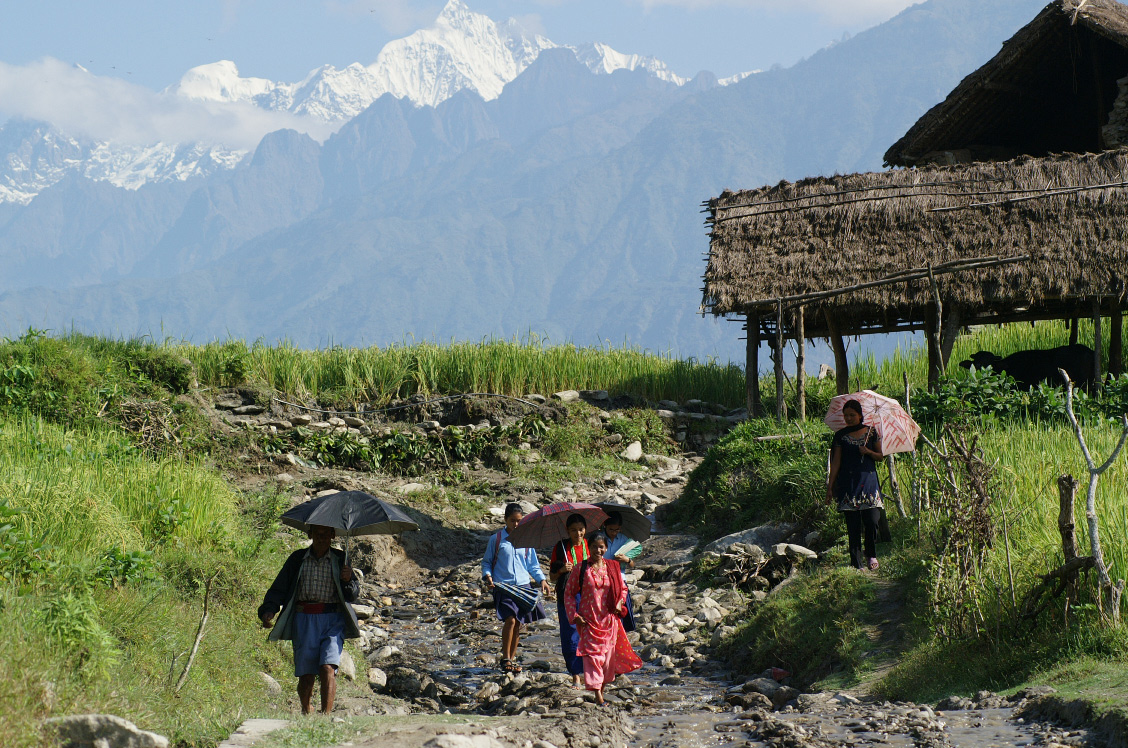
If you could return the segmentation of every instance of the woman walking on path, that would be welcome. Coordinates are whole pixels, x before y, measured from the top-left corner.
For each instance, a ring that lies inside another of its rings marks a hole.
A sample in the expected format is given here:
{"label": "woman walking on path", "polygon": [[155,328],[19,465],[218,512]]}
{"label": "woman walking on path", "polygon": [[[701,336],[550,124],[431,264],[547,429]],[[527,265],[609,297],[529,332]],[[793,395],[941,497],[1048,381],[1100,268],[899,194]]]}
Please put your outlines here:
{"label": "woman walking on path", "polygon": [[565,604],[565,593],[567,581],[572,571],[592,556],[586,538],[586,521],[581,514],[573,514],[565,521],[569,539],[558,542],[554,548],[550,559],[549,578],[555,583],[557,600],[557,609],[559,621],[561,649],[568,671],[572,676],[574,689],[581,687],[584,670],[583,659],[575,654],[578,643],[578,633],[568,617]]}
{"label": "woman walking on path", "polygon": [[618,561],[604,559],[603,555],[607,549],[607,537],[599,533],[590,543],[592,557],[569,576],[565,592],[565,604],[568,620],[575,625],[579,633],[577,652],[583,659],[585,681],[587,689],[595,692],[597,704],[604,704],[603,690],[606,683],[613,681],[617,675],[631,672],[641,667],[642,663],[631,647],[620,619],[623,614],[627,594]]}
{"label": "woman walking on path", "polygon": [[538,600],[535,606],[529,612],[522,612],[518,602],[495,586],[495,582],[534,588],[538,583],[544,596],[549,593],[549,587],[535,551],[528,548],[516,549],[509,540],[509,535],[525,515],[518,503],[509,503],[505,509],[505,527],[490,537],[481,566],[484,583],[492,591],[498,617],[503,623],[501,657],[498,667],[504,672],[518,673],[523,669],[516,661],[516,651],[518,647],[521,627],[546,617],[542,602]]}
{"label": "woman walking on path", "polygon": [[829,475],[826,493],[827,504],[837,498],[837,510],[842,512],[847,526],[851,562],[854,568],[876,570],[879,565],[876,555],[878,530],[883,504],[875,460],[882,459],[880,436],[873,428],[864,424],[861,405],[857,400],[849,400],[844,404],[842,413],[847,425],[836,432],[832,443]]}
{"label": "woman walking on path", "polygon": [[[619,549],[627,543],[633,540],[622,532],[622,515],[618,512],[612,510],[604,524],[603,529],[608,541],[608,547],[604,555],[605,559],[618,561],[620,565],[634,566],[633,559],[619,553]],[[636,631],[637,625],[633,611],[633,602],[629,587],[627,587],[627,597],[624,605],[625,614],[622,620],[626,632]],[[624,575],[624,586],[626,581]]]}

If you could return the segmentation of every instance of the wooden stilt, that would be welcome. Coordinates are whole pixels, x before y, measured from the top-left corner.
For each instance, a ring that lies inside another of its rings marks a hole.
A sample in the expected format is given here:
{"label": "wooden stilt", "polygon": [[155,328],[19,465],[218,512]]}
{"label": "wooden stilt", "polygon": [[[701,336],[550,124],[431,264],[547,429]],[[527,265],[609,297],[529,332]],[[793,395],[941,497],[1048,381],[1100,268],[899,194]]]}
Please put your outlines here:
{"label": "wooden stilt", "polygon": [[926,314],[926,328],[928,363],[928,387],[930,391],[935,391],[938,387],[942,366],[941,361],[942,357],[939,332],[934,309],[930,308]]}
{"label": "wooden stilt", "polygon": [[1102,338],[1100,298],[1094,298],[1092,302],[1093,329],[1094,373],[1097,390],[1100,390],[1103,385],[1102,362]]}
{"label": "wooden stilt", "polygon": [[760,341],[759,326],[759,316],[753,312],[749,312],[746,316],[747,333],[746,338],[746,405],[750,418],[759,418],[763,417],[759,378],[759,367],[758,354]]}
{"label": "wooden stilt", "polygon": [[1123,314],[1118,302],[1112,309],[1110,320],[1109,370],[1110,375],[1115,378],[1120,377],[1124,372],[1123,349]]}
{"label": "wooden stilt", "polygon": [[802,421],[806,419],[805,395],[806,385],[805,360],[805,332],[804,309],[801,305],[796,309],[795,316],[796,368],[796,396],[797,418]]}
{"label": "wooden stilt", "polygon": [[1069,344],[1075,346],[1078,342],[1078,317],[1073,317],[1068,322],[1070,331]]}
{"label": "wooden stilt", "polygon": [[845,346],[837,325],[836,321],[831,312],[824,311],[825,318],[827,323],[828,335],[833,352],[835,363],[836,385],[837,395],[849,394],[849,366]]}
{"label": "wooden stilt", "polygon": [[945,372],[949,364],[954,342],[959,336],[961,324],[961,309],[950,302],[945,308],[945,313],[942,321],[940,341],[941,355],[941,372]]}
{"label": "wooden stilt", "polygon": [[785,378],[783,364],[783,353],[784,341],[783,326],[784,318],[782,300],[777,304],[776,327],[776,344],[774,353],[776,396],[776,416],[778,421],[783,422],[786,418],[785,385]]}

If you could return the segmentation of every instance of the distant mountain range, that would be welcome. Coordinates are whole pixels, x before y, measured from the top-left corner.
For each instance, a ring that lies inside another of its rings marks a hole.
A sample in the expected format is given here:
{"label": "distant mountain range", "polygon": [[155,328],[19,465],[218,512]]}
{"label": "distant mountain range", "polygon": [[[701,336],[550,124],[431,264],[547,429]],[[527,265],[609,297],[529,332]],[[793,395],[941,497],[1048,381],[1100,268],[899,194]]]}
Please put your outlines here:
{"label": "distant mountain range", "polygon": [[885,148],[1040,9],[1041,0],[930,0],[790,68],[759,73],[724,87],[708,73],[685,82],[654,60],[621,56],[604,47],[566,48],[479,16],[452,0],[434,26],[388,45],[370,67],[322,68],[297,85],[241,78],[230,62],[195,68],[166,94],[277,109],[342,123],[323,144],[293,130],[271,133],[248,155],[213,144],[152,148],[149,161],[106,144],[81,144],[39,123],[9,122],[0,132],[0,184],[29,197],[0,202],[0,335],[31,327],[207,339],[231,335],[316,345],[543,334],[553,341],[630,343],[695,356],[739,357],[738,327],[698,318],[706,241],[699,203],[722,191],[818,174],[878,168]]}
{"label": "distant mountain range", "polygon": [[[218,105],[245,104],[272,112],[287,112],[338,125],[351,119],[386,93],[421,106],[435,107],[461,91],[473,91],[487,101],[498,98],[504,86],[524,71],[544,50],[562,48],[546,38],[526,32],[514,19],[499,23],[472,11],[460,0],[450,0],[432,26],[387,44],[370,66],[355,63],[339,70],[330,64],[317,68],[297,83],[279,83],[264,78],[242,78],[234,62],[224,60],[192,68],[176,83],[162,92],[165,96]],[[49,124],[15,120],[0,129],[0,202],[27,203],[45,188],[72,174],[132,189],[156,182],[183,181],[235,168],[250,152],[218,143],[150,143],[142,145],[90,141],[57,130]],[[610,74],[618,70],[645,70],[658,79],[680,85],[687,83],[655,58],[620,53],[601,43],[566,47],[595,74]],[[717,82],[724,86],[752,73],[745,73]]]}

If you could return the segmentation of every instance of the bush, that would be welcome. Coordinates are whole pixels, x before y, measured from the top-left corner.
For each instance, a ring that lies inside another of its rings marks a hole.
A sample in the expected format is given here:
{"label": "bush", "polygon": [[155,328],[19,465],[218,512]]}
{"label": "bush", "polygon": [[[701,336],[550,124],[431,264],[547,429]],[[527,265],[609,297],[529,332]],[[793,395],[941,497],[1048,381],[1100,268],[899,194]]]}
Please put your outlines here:
{"label": "bush", "polygon": [[707,540],[773,520],[796,522],[820,530],[826,538],[841,534],[841,521],[834,509],[825,504],[825,480],[830,434],[808,435],[790,434],[780,440],[756,441],[757,437],[774,435],[778,427],[773,421],[757,420],[740,424],[714,446],[690,476],[682,496],[671,508],[670,519],[695,529]]}

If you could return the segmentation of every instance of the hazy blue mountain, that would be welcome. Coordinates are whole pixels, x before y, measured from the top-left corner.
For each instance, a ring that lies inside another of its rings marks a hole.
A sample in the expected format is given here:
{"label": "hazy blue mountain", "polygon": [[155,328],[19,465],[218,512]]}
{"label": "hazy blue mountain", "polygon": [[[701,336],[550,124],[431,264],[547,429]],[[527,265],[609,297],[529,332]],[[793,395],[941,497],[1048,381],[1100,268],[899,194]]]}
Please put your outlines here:
{"label": "hazy blue mountain", "polygon": [[[636,70],[595,77],[571,55],[546,52],[489,103],[466,91],[431,109],[382,96],[320,147],[289,133],[265,139],[251,163],[222,179],[212,176],[163,225],[138,212],[136,221],[147,239],[160,232],[129,266],[133,278],[63,290],[69,282],[34,281],[39,287],[0,295],[0,333],[73,323],[81,328],[127,334],[163,331],[197,340],[234,335],[312,345],[542,333],[557,341],[633,343],[687,355],[739,355],[739,327],[697,317],[707,240],[699,204],[727,187],[743,188],[816,174],[876,169],[887,146],[1041,8],[1042,0],[932,0],[787,69],[768,71],[723,88],[707,75],[679,88]],[[32,236],[12,229],[39,198],[4,223],[0,212],[0,262],[9,262],[9,236],[33,246]],[[76,191],[75,201],[99,211],[100,202]]]}

